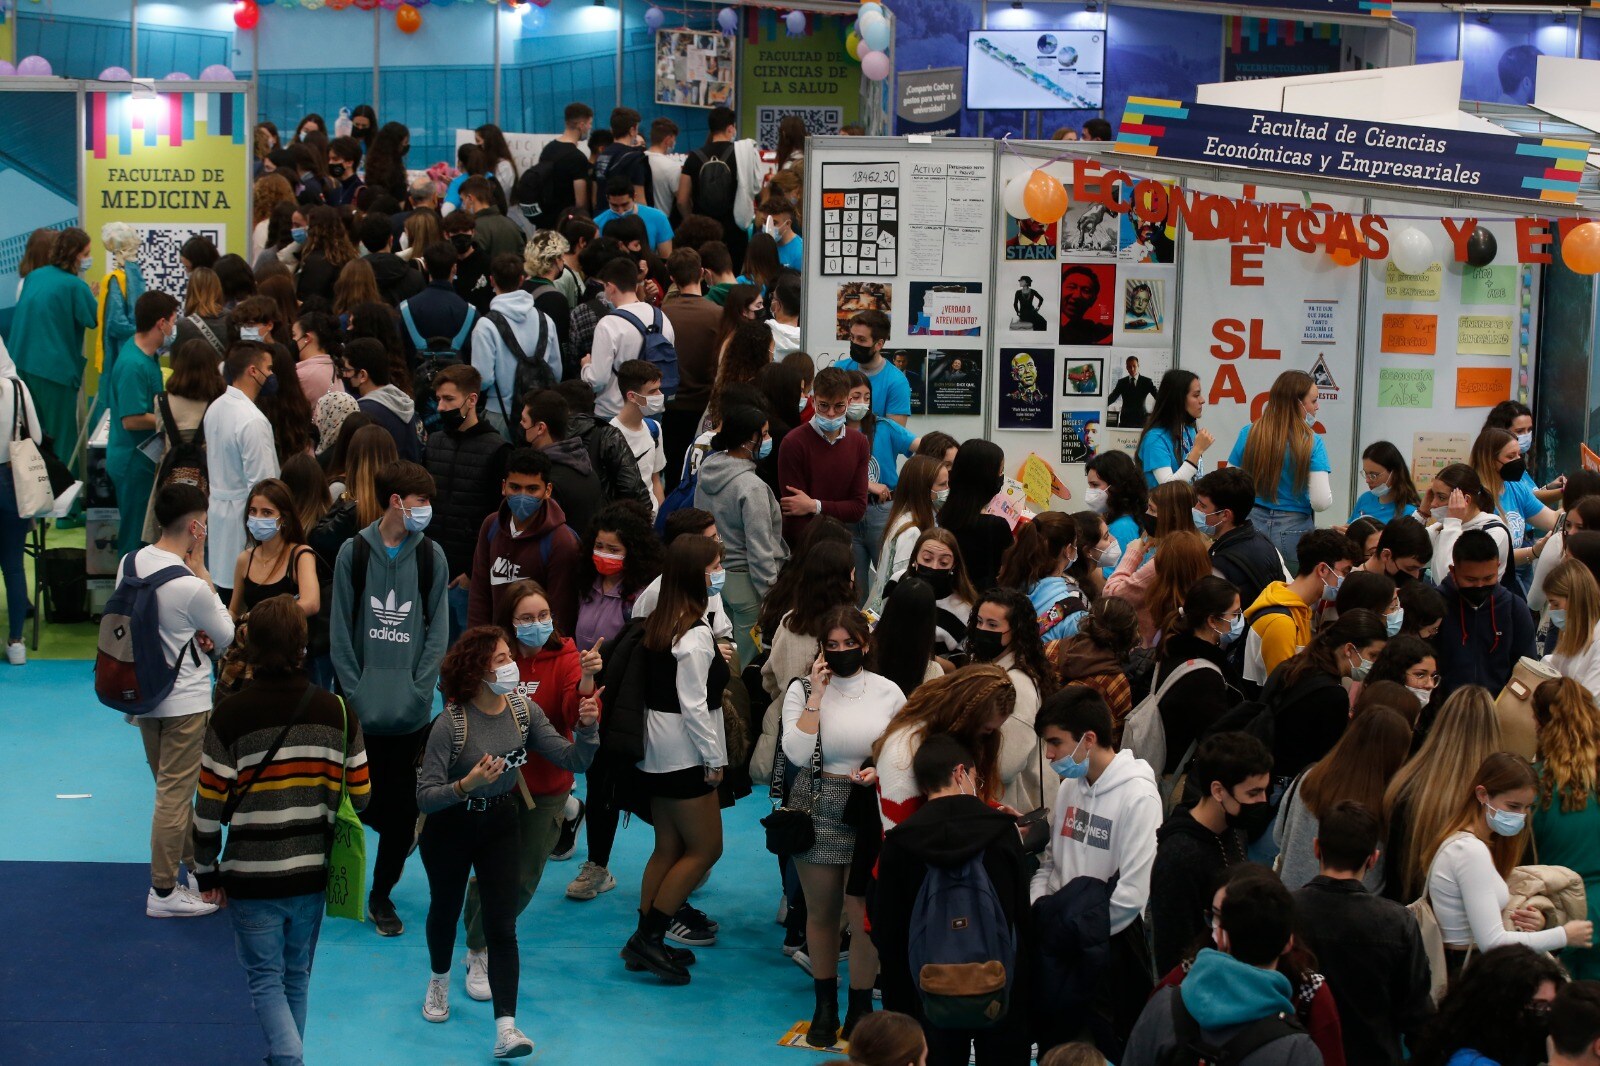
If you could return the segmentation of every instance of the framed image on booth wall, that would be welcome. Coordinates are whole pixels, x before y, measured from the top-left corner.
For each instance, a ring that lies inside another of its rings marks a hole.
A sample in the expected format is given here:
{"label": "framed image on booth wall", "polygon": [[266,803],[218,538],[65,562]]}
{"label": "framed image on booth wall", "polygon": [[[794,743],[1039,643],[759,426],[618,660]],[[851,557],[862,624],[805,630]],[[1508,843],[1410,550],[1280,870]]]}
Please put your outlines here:
{"label": "framed image on booth wall", "polygon": [[713,31],[661,30],[656,32],[655,65],[655,104],[703,108],[734,107],[735,38]]}

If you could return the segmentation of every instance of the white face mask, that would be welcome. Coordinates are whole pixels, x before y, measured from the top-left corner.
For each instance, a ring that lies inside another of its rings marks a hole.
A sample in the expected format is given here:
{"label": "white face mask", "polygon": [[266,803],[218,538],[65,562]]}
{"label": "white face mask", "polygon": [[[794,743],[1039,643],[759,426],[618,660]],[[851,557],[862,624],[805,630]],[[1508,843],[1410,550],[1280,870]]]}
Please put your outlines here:
{"label": "white face mask", "polygon": [[498,695],[507,695],[514,692],[520,682],[519,668],[513,660],[495,668],[493,677],[485,682],[490,691]]}
{"label": "white face mask", "polygon": [[1086,506],[1100,514],[1105,514],[1108,506],[1107,497],[1107,489],[1087,488],[1084,494],[1084,502]]}
{"label": "white face mask", "polygon": [[1432,690],[1415,687],[1407,685],[1407,691],[1411,693],[1419,702],[1422,706],[1426,707],[1431,697]]}
{"label": "white face mask", "polygon": [[665,395],[661,393],[650,395],[633,394],[639,397],[636,402],[646,415],[660,415],[664,410],[666,399]]}
{"label": "white face mask", "polygon": [[1108,546],[1100,550],[1098,564],[1103,568],[1115,568],[1122,559],[1122,546],[1113,538]]}

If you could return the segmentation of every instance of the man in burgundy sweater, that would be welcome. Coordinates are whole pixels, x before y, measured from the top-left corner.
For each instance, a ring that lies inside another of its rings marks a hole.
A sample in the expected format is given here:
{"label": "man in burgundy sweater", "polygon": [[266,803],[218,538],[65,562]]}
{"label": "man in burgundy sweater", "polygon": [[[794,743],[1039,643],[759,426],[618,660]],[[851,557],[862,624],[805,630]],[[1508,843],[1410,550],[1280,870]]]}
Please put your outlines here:
{"label": "man in burgundy sweater", "polygon": [[[850,385],[845,372],[832,365],[817,372],[813,385],[814,416],[808,426],[801,426],[784,437],[779,450],[778,477],[783,494],[780,505],[783,516],[783,535],[790,546],[796,545],[807,526],[817,514],[825,514],[847,524],[859,521],[866,511],[870,443],[861,432],[845,427]],[[867,575],[857,575],[857,581],[864,581]]]}

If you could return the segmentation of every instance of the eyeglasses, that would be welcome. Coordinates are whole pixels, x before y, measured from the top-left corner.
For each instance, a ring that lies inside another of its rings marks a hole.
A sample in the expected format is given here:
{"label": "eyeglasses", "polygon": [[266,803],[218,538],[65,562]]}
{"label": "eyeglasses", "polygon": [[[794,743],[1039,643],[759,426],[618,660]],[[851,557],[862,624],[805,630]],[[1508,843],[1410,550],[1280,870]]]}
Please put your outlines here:
{"label": "eyeglasses", "polygon": [[1438,684],[1441,676],[1437,673],[1431,673],[1421,674],[1409,671],[1406,675],[1406,680],[1416,683],[1428,682],[1434,685]]}
{"label": "eyeglasses", "polygon": [[513,625],[530,625],[540,623],[548,622],[552,620],[552,615],[548,610],[538,617],[524,615],[520,615],[513,618]]}
{"label": "eyeglasses", "polygon": [[1366,484],[1371,485],[1375,484],[1387,478],[1388,474],[1385,472],[1375,473],[1363,471],[1363,478]]}

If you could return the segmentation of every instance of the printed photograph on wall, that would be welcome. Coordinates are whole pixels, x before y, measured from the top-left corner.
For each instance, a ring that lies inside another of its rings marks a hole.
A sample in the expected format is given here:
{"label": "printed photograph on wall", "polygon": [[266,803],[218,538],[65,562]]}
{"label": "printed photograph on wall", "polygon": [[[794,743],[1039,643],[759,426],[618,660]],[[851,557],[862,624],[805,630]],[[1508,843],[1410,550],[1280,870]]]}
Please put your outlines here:
{"label": "printed photograph on wall", "polygon": [[1054,351],[1050,349],[1001,348],[999,352],[999,396],[997,426],[1002,429],[1047,430],[1051,429]]}
{"label": "printed photograph on wall", "polygon": [[1171,365],[1170,354],[1163,349],[1107,352],[1109,383],[1106,414],[1110,425],[1138,430],[1144,426],[1154,406],[1158,382]]}
{"label": "printed photograph on wall", "polygon": [[1036,286],[1034,276],[1027,274],[1018,277],[1012,294],[1011,303],[1012,314],[1009,324],[1010,330],[1025,332],[1047,332],[1050,326],[1042,309],[1047,300],[1047,293]]}
{"label": "printed photograph on wall", "polygon": [[920,415],[925,413],[926,381],[924,369],[928,353],[922,349],[886,349],[883,350],[883,356],[904,373],[909,383],[911,396],[911,414]]}
{"label": "printed photograph on wall", "polygon": [[1115,285],[1117,269],[1113,265],[1069,263],[1062,266],[1059,341],[1062,345],[1107,345],[1111,343],[1118,294]]}
{"label": "printed photograph on wall", "polygon": [[1104,360],[1099,358],[1068,358],[1065,362],[1063,372],[1063,395],[1069,397],[1099,397],[1102,393]]}
{"label": "printed photograph on wall", "polygon": [[849,320],[860,311],[877,310],[892,315],[892,283],[852,281],[840,283],[837,287],[836,302],[836,340],[849,341]]}
{"label": "printed photograph on wall", "polygon": [[1141,278],[1124,278],[1123,295],[1122,328],[1124,332],[1147,335],[1164,333],[1165,329],[1165,283],[1163,279]]}
{"label": "printed photograph on wall", "polygon": [[954,336],[977,337],[981,335],[984,315],[983,284],[979,282],[910,282],[907,331],[912,336]]}
{"label": "printed photograph on wall", "polygon": [[1005,257],[1008,261],[1024,260],[1054,260],[1057,254],[1058,226],[1056,222],[1043,223],[1030,219],[1018,219],[1006,215],[1006,228]]}
{"label": "printed photograph on wall", "polygon": [[1099,411],[1066,411],[1061,414],[1060,424],[1061,440],[1061,463],[1086,463],[1098,454],[1098,441],[1101,425],[1101,417]]}
{"label": "printed photograph on wall", "polygon": [[[1119,257],[1122,261],[1136,263],[1169,264],[1175,261],[1175,239],[1162,222],[1142,222],[1129,211],[1121,216],[1119,224]],[[1126,195],[1131,198],[1131,189]]]}
{"label": "printed photograph on wall", "polygon": [[1097,202],[1074,201],[1060,224],[1060,248],[1063,256],[1116,258],[1120,248],[1120,224],[1118,216],[1112,214],[1105,205]]}
{"label": "printed photograph on wall", "polygon": [[981,415],[982,360],[983,352],[975,350],[929,350],[927,354],[927,414],[932,415]]}
{"label": "printed photograph on wall", "polygon": [[656,76],[655,103],[662,104],[706,108],[733,107],[734,61],[734,37],[722,34],[679,30],[663,30],[656,33]]}

